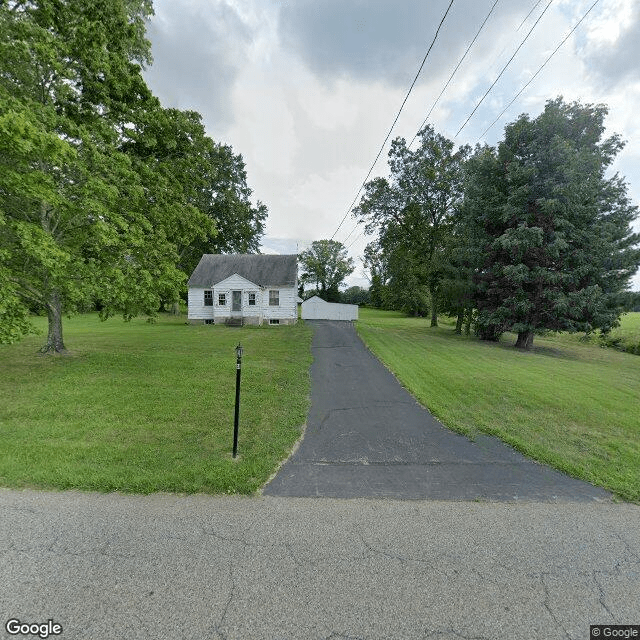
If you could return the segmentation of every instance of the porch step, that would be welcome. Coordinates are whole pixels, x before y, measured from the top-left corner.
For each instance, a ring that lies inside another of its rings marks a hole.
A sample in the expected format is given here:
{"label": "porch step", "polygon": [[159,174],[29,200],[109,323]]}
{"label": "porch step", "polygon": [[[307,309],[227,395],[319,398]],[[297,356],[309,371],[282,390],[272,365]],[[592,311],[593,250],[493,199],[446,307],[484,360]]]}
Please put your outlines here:
{"label": "porch step", "polygon": [[230,317],[225,319],[225,325],[228,326],[237,326],[242,327],[244,323],[243,322],[243,318],[241,317]]}

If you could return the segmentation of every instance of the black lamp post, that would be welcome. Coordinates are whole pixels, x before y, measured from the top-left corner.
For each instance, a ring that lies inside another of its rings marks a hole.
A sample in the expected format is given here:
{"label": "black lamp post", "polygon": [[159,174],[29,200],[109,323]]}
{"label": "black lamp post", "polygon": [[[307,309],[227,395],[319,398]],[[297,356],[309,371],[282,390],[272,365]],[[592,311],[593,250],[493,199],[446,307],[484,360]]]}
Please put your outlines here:
{"label": "black lamp post", "polygon": [[241,360],[243,352],[243,349],[240,342],[235,349],[237,358],[236,371],[236,385],[235,406],[234,429],[233,452],[233,458],[236,458],[237,452],[238,435],[239,415],[240,393],[241,365]]}

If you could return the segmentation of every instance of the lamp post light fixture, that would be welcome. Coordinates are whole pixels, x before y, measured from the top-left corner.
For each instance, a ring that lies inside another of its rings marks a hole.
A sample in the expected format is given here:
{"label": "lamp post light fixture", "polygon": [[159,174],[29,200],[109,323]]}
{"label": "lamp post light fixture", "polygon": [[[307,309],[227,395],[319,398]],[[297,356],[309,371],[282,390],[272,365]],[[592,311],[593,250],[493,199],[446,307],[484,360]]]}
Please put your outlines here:
{"label": "lamp post light fixture", "polygon": [[237,455],[238,434],[239,418],[240,390],[241,368],[241,361],[243,352],[243,348],[240,343],[239,343],[235,349],[237,358],[236,369],[236,384],[235,407],[234,428],[233,451],[233,458],[235,459]]}

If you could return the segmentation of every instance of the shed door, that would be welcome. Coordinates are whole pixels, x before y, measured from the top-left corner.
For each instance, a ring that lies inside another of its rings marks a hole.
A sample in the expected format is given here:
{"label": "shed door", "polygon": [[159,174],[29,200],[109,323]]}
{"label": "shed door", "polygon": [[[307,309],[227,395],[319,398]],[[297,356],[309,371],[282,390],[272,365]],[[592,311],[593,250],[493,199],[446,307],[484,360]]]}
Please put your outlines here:
{"label": "shed door", "polygon": [[232,312],[240,312],[242,305],[242,291],[234,290],[232,293]]}

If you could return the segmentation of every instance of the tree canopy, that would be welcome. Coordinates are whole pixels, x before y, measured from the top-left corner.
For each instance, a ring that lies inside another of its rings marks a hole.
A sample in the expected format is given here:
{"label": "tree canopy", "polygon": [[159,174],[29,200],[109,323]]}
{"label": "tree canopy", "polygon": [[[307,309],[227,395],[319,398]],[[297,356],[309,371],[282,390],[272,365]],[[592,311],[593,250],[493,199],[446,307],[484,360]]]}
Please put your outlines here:
{"label": "tree canopy", "polygon": [[602,105],[567,104],[559,98],[548,102],[542,114],[533,120],[524,114],[505,129],[505,138],[496,149],[485,147],[477,150],[468,166],[465,217],[470,237],[476,245],[475,258],[476,305],[478,309],[477,332],[482,338],[495,339],[508,329],[518,334],[517,347],[530,348],[535,333],[547,330],[588,332],[598,329],[606,332],[616,325],[621,311],[617,300],[640,263],[639,235],[632,231],[631,224],[638,212],[629,199],[625,182],[618,174],[608,177],[605,173],[624,144],[617,134],[603,140],[605,109]]}
{"label": "tree canopy", "polygon": [[446,252],[453,214],[462,201],[462,163],[470,150],[467,146],[455,150],[452,142],[427,125],[419,133],[419,145],[413,152],[402,137],[393,141],[389,154],[390,179],[376,178],[365,185],[365,194],[354,211],[354,216],[364,218],[367,232],[378,232],[378,239],[368,252],[376,250],[384,256],[388,274],[388,296],[392,305],[411,313],[424,314],[430,308],[432,326],[436,326],[441,283],[446,263]]}
{"label": "tree canopy", "polygon": [[339,288],[345,278],[354,271],[353,259],[349,257],[343,244],[334,240],[319,240],[313,242],[309,249],[300,253],[299,258],[302,271],[300,278],[300,282],[303,287],[311,283],[315,284],[317,295],[328,302],[338,302],[340,298]]}
{"label": "tree canopy", "polygon": [[613,161],[624,145],[619,135],[604,137],[606,109],[603,105],[568,104],[561,97],[547,102],[544,112],[534,119],[525,114],[506,127],[504,138],[496,148],[477,146],[473,154],[468,146],[454,151],[453,143],[426,126],[420,133],[421,145],[412,152],[401,137],[393,142],[389,155],[390,178],[377,177],[365,185],[365,194],[353,213],[366,221],[365,231],[378,235],[365,249],[364,265],[370,272],[372,304],[421,315],[431,311],[433,327],[438,311],[457,316],[456,331],[473,326],[482,339],[497,340],[506,330],[518,333],[516,347],[530,348],[534,335],[548,330],[569,331],[608,331],[617,324],[622,307],[630,303],[624,293],[640,262],[639,235],[631,229],[638,212],[629,199],[624,178],[610,172]]}
{"label": "tree canopy", "polygon": [[[155,314],[161,302],[177,300],[197,251],[256,250],[267,212],[263,204],[252,207],[242,157],[206,137],[199,113],[163,108],[147,87],[141,75],[142,65],[150,62],[150,45],[145,36],[145,23],[152,12],[150,0],[27,0],[0,3],[0,141],[3,151],[0,161],[0,341],[12,341],[29,330],[28,311],[45,309],[49,318],[49,333],[43,351],[63,351],[62,315],[98,304],[102,317],[121,312],[126,319],[141,312]],[[220,228],[228,235],[221,241]]]}

